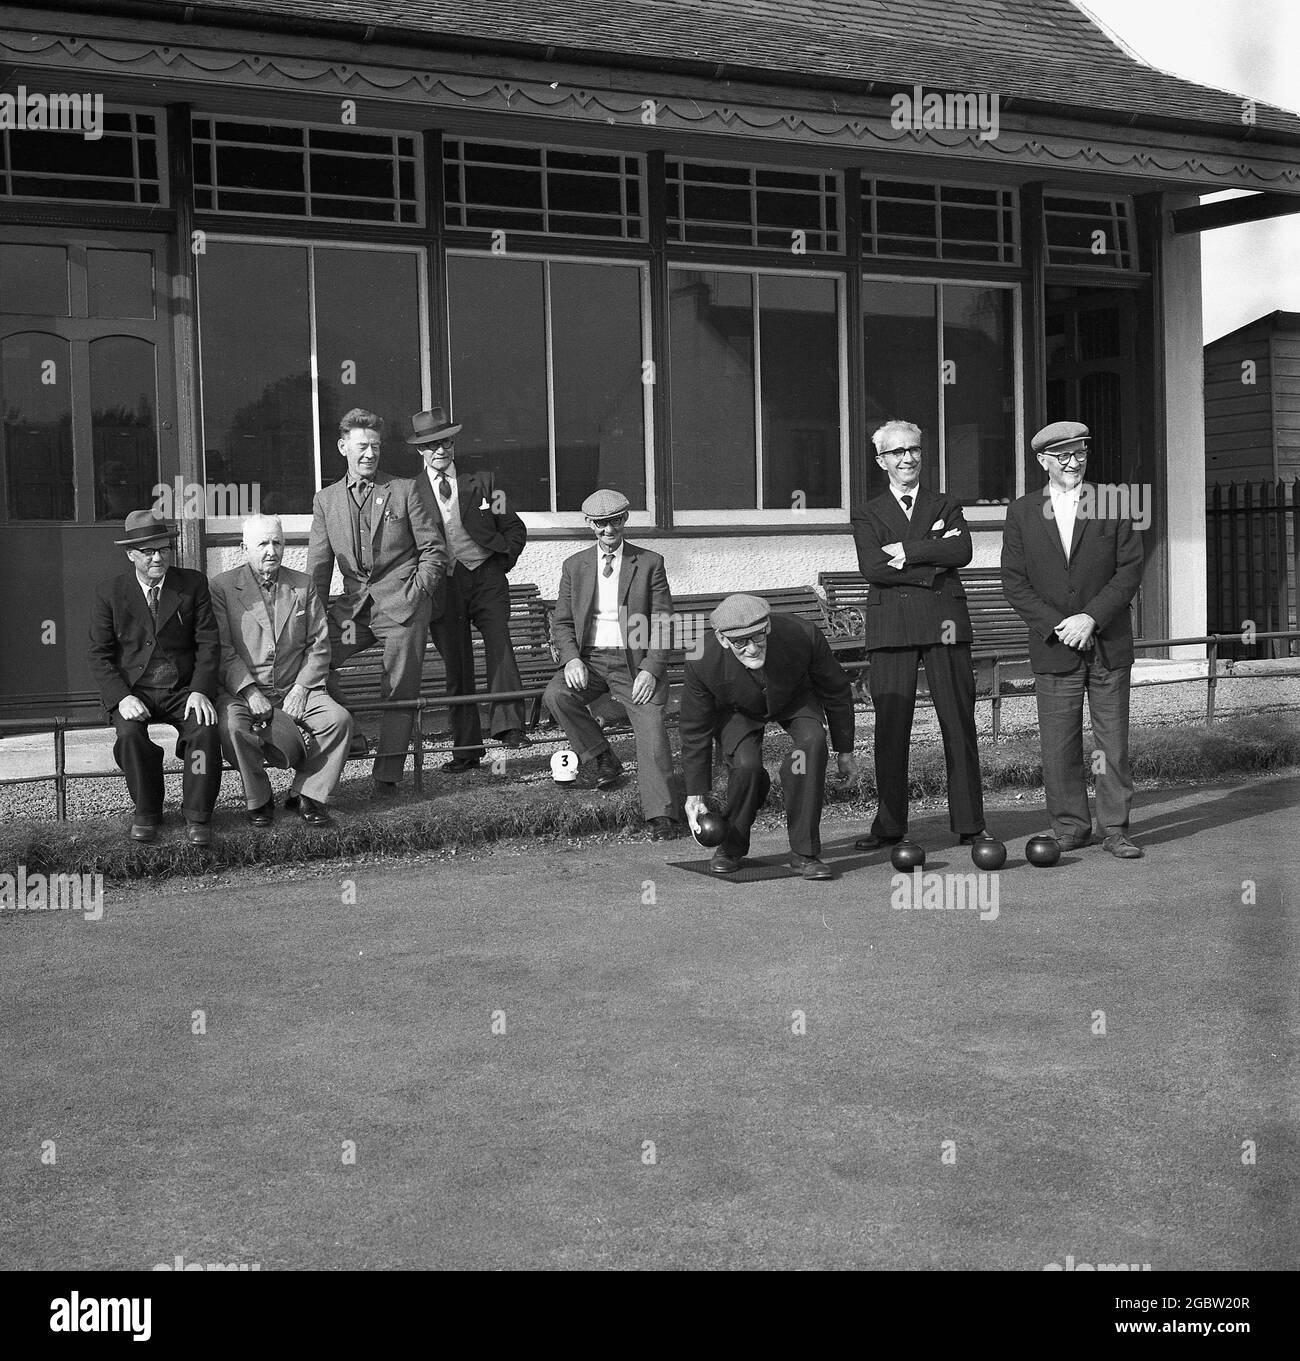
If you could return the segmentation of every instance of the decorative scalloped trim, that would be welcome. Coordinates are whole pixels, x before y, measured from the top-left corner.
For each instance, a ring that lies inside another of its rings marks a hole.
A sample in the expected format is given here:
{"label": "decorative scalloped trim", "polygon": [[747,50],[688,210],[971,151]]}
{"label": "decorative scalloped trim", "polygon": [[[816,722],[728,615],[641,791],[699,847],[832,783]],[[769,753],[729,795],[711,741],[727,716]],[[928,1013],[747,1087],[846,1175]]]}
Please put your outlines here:
{"label": "decorative scalloped trim", "polygon": [[1024,135],[1003,129],[995,140],[978,141],[978,130],[922,133],[893,128],[887,119],[652,96],[497,79],[203,48],[59,35],[20,35],[0,33],[0,51],[12,62],[141,75],[229,83],[232,73],[244,72],[255,89],[310,89],[310,93],[366,98],[359,85],[369,86],[373,97],[390,98],[410,87],[421,104],[552,116],[640,126],[645,103],[654,100],[657,126],[670,131],[760,132],[807,144],[827,143],[958,156],[987,163],[995,156],[1021,164],[1103,169],[1221,181],[1221,187],[1300,187],[1300,167],[1205,153],[1160,152],[1120,142],[1083,142],[1068,138]]}

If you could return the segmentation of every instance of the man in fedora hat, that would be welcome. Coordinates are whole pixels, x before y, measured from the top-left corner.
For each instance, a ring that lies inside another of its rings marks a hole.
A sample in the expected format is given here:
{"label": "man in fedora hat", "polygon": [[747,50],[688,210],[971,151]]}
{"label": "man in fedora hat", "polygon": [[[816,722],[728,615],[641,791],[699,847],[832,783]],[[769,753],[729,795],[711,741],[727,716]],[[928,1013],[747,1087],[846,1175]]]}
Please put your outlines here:
{"label": "man in fedora hat", "polygon": [[[315,494],[306,568],[327,615],[331,645],[330,696],[341,704],[336,669],[352,655],[377,643],[384,649],[380,699],[415,699],[420,693],[423,656],[430,618],[441,611],[447,557],[437,523],[414,481],[379,472],[384,420],[371,411],[355,407],[340,419],[338,448],[347,465],[346,475]],[[410,708],[384,711],[373,771],[375,793],[380,797],[395,797],[405,765],[414,719]],[[331,605],[329,593],[336,560],[342,577],[343,593]]]}
{"label": "man in fedora hat", "polygon": [[622,493],[602,489],[587,497],[581,507],[597,543],[564,561],[552,628],[562,667],[550,681],[543,700],[562,727],[580,761],[594,761],[597,786],[606,789],[618,783],[624,770],[588,707],[606,694],[624,706],[636,740],[638,784],[643,814],[655,841],[679,836],[681,797],[676,789],[664,715],[669,685],[666,674],[671,637],[672,601],[662,556],[623,539],[630,503]]}
{"label": "man in fedora hat", "polygon": [[268,764],[296,771],[285,808],[297,807],[302,822],[319,828],[333,821],[326,806],[343,773],[352,732],[351,715],[325,692],[331,655],[328,622],[310,577],[283,566],[284,536],[278,517],[251,516],[243,524],[244,563],[211,579],[212,601],[221,638],[221,692],[218,705],[222,744],[242,778],[249,824],[259,828],[271,825],[275,804],[264,767]]}
{"label": "man in fedora hat", "polygon": [[704,638],[701,656],[686,661],[680,713],[680,729],[687,794],[684,811],[694,832],[712,784],[712,751],[715,738],[728,761],[727,836],[714,851],[708,869],[717,875],[735,874],[749,850],[752,825],[770,790],[770,779],[762,763],[762,740],[767,722],[776,721],[794,741],[780,771],[790,843],[790,866],[808,880],[830,880],[835,874],[821,859],[820,822],[828,757],[827,724],[836,751],[839,774],[846,779],[856,775],[855,722],[851,683],[817,627],[792,615],[771,615],[767,601],[744,593],[726,597],[710,615],[711,632]]}
{"label": "man in fedora hat", "polygon": [[1094,739],[1103,759],[1096,770],[1096,806],[1105,850],[1118,859],[1140,859],[1144,853],[1128,836],[1133,790],[1128,748],[1130,688],[1134,648],[1130,606],[1143,578],[1143,548],[1136,528],[1124,514],[1098,513],[1100,497],[1084,496],[1084,477],[1090,442],[1088,426],[1063,420],[1044,427],[1032,438],[1032,447],[1048,478],[1045,488],[1019,498],[1008,509],[1002,552],[1002,579],[1007,600],[1028,626],[1030,661],[1035,680],[1046,804],[1054,835],[1064,851],[1084,848],[1094,839],[1085,772],[1082,711],[1086,692]]}
{"label": "man in fedora hat", "polygon": [[221,767],[217,719],[213,701],[217,693],[220,652],[219,634],[204,574],[172,565],[174,530],[153,510],[140,510],[126,516],[124,538],[115,542],[126,551],[132,570],[99,585],[91,611],[89,661],[105,709],[116,731],[114,759],[124,774],[135,807],[128,835],[136,842],[153,842],[162,819],[164,797],[163,752],[148,736],[149,722],[167,723],[178,731],[176,755],[182,762],[182,807],[188,841],[201,847],[211,845],[211,813],[220,789]]}
{"label": "man in fedora hat", "polygon": [[[412,416],[412,433],[405,442],[415,446],[426,464],[422,487],[442,527],[449,559],[444,612],[431,622],[431,636],[444,661],[447,696],[473,695],[476,690],[471,625],[477,628],[484,641],[487,691],[505,694],[522,688],[509,630],[510,600],[508,576],[525,546],[528,531],[519,516],[507,504],[505,493],[496,487],[493,472],[457,470],[454,439],[463,426],[449,423],[441,406]],[[478,704],[450,705],[453,756],[442,769],[454,774],[476,769],[485,752]],[[491,735],[513,749],[528,745],[522,699],[492,703],[489,723]]]}

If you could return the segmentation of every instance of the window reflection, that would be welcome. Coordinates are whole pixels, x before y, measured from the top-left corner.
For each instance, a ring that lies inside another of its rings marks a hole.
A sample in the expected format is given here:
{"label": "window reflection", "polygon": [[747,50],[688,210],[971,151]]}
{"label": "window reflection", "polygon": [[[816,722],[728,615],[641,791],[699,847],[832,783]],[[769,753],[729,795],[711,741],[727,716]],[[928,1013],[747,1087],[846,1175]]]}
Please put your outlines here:
{"label": "window reflection", "polygon": [[1012,337],[1012,294],[1010,290],[947,284],[943,286],[944,408],[947,491],[965,501],[1007,501],[1014,493],[1015,406]]}
{"label": "window reflection", "polygon": [[75,520],[75,500],[71,414],[71,389],[68,341],[48,334],[28,332],[10,336],[0,342],[0,408],[3,412],[3,463],[10,520]]}
{"label": "window reflection", "polygon": [[911,421],[925,432],[927,456],[922,463],[922,485],[934,490],[939,484],[938,410],[939,362],[935,285],[869,281],[863,282],[863,360],[867,406],[865,465],[867,487],[881,490],[888,480],[875,460],[875,447],[868,441],[875,429],[890,418]]}
{"label": "window reflection", "polygon": [[11,315],[65,317],[70,316],[67,249],[59,246],[46,246],[24,243],[0,243],[0,312]]}
{"label": "window reflection", "polygon": [[90,344],[91,414],[95,496],[95,518],[99,521],[121,521],[133,510],[144,509],[154,503],[153,487],[158,483],[158,456],[155,348],[147,342],[133,337],[117,336],[99,338]]}

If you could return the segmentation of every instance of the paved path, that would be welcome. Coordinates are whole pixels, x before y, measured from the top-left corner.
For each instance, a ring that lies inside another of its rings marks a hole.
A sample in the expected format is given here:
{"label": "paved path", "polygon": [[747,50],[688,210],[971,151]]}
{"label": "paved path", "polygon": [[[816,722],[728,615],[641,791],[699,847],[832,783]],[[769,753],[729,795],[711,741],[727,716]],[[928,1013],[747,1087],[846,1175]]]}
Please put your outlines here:
{"label": "paved path", "polygon": [[[1141,794],[1135,827],[1149,858],[1122,865],[1094,847],[1045,872],[1019,860],[1024,837],[1042,826],[1041,811],[1004,803],[994,817],[1016,854],[997,880],[998,911],[893,908],[890,867],[850,851],[856,824],[827,828],[839,882],[712,883],[666,864],[699,852],[690,844],[607,839],[595,844],[513,843],[472,859],[227,878],[215,886],[108,892],[102,921],[0,911],[0,1069],[4,1074],[4,1267],[143,1266],[174,1259],[297,1267],[1041,1267],[1051,1262],[1148,1263],[1154,1268],[1292,1268],[1300,1258],[1297,870],[1296,776]],[[935,817],[916,825],[939,873],[971,870]],[[41,1164],[43,1140],[55,1140],[57,1164]]]}

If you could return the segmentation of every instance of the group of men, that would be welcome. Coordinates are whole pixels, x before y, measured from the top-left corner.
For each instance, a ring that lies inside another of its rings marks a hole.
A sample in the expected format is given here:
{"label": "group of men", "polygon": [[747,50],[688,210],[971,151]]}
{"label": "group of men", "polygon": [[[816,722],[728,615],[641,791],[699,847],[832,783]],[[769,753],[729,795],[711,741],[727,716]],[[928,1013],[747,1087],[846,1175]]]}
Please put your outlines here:
{"label": "group of men", "polygon": [[[439,409],[415,414],[406,440],[422,454],[426,474],[412,481],[379,471],[384,421],[360,408],[342,418],[338,446],[348,472],[316,495],[305,575],[285,567],[280,521],[255,515],[244,526],[244,562],[212,579],[171,564],[173,530],[151,510],[130,514],[122,541],[133,570],[99,587],[91,623],[91,661],[118,737],[113,751],[135,801],[129,836],[153,841],[163,813],[162,751],[147,736],[150,720],[178,729],[186,835],[208,845],[222,749],[241,772],[249,822],[265,828],[275,816],[267,762],[295,770],[287,802],[310,825],[325,825],[354,731],[337,686],[339,667],[358,650],[383,647],[382,698],[417,697],[427,635],[443,655],[449,697],[475,694],[471,625],[483,635],[489,691],[507,696],[522,689],[510,642],[508,574],[526,544],[526,529],[489,473],[456,471],[453,426]],[[631,505],[621,492],[601,488],[581,508],[596,542],[564,561],[552,628],[560,664],[543,699],[599,788],[615,786],[625,774],[592,708],[612,700],[624,710],[634,733],[641,810],[655,840],[698,830],[711,792],[715,743],[727,765],[723,839],[708,862],[711,873],[735,876],[748,855],[752,825],[770,790],[761,744],[769,721],[782,725],[793,743],[780,769],[793,869],[811,881],[835,877],[821,857],[820,822],[831,741],[844,779],[856,774],[853,690],[820,629],[744,593],[724,599],[687,653],[679,712],[684,787],[675,774],[665,721],[669,659],[679,630],[663,557],[624,538]],[[1039,711],[1047,808],[1062,850],[1080,849],[1092,840],[1082,741],[1082,701],[1087,693],[1097,747],[1097,811],[1105,848],[1120,859],[1142,856],[1128,835],[1132,788],[1126,747],[1133,644],[1129,606],[1142,577],[1142,545],[1131,522],[1094,513],[1098,500],[1080,496],[1090,434],[1082,424],[1058,421],[1035,434],[1032,446],[1049,481],[1008,508],[1001,567],[1007,598],[1027,624]],[[959,573],[974,553],[959,499],[922,487],[923,436],[916,425],[895,419],[871,437],[889,488],[852,508],[851,525],[867,595],[862,611],[873,706],[878,814],[857,849],[874,850],[903,841],[908,827],[908,763],[920,665],[924,667],[943,738],[951,831],[966,845],[985,838],[969,614]],[[393,797],[401,778],[413,723],[410,709],[385,710],[372,774],[377,798]],[[450,705],[454,753],[443,769],[455,775],[476,768],[485,753],[477,703]],[[522,699],[494,701],[489,732],[508,747],[526,746]],[[344,591],[328,598],[336,563]]]}

